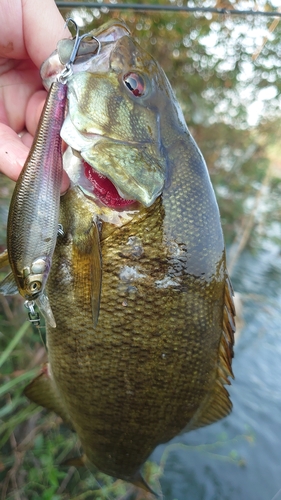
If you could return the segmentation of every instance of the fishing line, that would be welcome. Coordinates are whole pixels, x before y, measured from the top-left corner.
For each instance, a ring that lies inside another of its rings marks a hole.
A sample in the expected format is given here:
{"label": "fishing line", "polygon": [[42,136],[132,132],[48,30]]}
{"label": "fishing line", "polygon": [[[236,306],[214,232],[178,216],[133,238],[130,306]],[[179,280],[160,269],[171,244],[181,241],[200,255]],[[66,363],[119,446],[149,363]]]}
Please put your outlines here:
{"label": "fishing line", "polygon": [[281,17],[281,12],[273,11],[245,10],[205,7],[194,7],[170,5],[140,4],[129,3],[125,4],[119,3],[109,3],[87,2],[71,2],[57,1],[56,4],[58,8],[78,8],[83,7],[100,9],[105,8],[112,10],[127,10],[150,11],[163,11],[184,12],[211,13],[223,15],[256,16],[277,17]]}

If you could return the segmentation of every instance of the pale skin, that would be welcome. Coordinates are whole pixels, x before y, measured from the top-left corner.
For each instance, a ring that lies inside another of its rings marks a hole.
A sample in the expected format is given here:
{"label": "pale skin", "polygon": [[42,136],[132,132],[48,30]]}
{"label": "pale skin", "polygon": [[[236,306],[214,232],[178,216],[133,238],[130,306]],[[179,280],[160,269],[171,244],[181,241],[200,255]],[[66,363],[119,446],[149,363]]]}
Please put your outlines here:
{"label": "pale skin", "polygon": [[[53,0],[0,0],[0,11],[1,26],[0,35],[0,171],[13,180],[17,180],[19,174],[23,166],[29,151],[47,93],[43,88],[39,72],[40,67],[43,62],[56,48],[58,40],[71,36],[68,29],[64,28],[65,23]],[[69,181],[65,172],[60,192],[64,192],[68,189]]]}

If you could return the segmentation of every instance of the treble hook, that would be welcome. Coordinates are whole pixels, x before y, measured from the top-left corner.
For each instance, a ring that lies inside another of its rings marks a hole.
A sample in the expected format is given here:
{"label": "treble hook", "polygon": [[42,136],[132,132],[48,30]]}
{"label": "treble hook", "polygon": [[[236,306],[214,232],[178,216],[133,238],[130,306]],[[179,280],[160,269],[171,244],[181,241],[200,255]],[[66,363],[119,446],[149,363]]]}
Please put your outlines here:
{"label": "treble hook", "polygon": [[34,301],[25,300],[24,305],[28,310],[28,313],[29,321],[37,327],[39,328],[40,324],[40,318],[39,313],[36,312],[34,308]]}
{"label": "treble hook", "polygon": [[65,27],[67,27],[70,21],[74,24],[76,31],[75,40],[73,48],[68,62],[66,63],[65,68],[59,77],[62,82],[65,82],[67,78],[71,75],[72,71],[72,65],[73,65],[77,55],[81,41],[85,38],[90,36],[93,39],[98,43],[98,48],[97,53],[95,53],[93,57],[97,56],[100,52],[101,48],[101,42],[94,36],[89,33],[86,33],[82,35],[79,35],[79,28],[76,22],[71,18],[67,18],[66,20]]}
{"label": "treble hook", "polygon": [[74,46],[68,62],[68,63],[65,65],[70,67],[74,62],[78,51],[81,39],[81,38],[79,35],[79,28],[76,22],[71,18],[67,18],[65,24],[65,29],[69,24],[69,22],[72,22],[74,24],[76,31]]}

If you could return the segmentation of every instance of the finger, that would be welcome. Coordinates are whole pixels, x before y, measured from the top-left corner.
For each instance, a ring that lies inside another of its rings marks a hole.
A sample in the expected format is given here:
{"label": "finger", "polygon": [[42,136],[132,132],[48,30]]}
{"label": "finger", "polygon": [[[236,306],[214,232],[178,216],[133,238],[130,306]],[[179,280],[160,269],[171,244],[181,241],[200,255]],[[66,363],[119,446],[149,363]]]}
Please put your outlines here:
{"label": "finger", "polygon": [[30,99],[27,106],[25,122],[27,131],[33,136],[34,136],[43,107],[47,96],[47,92],[43,90],[40,90],[33,95]]}
{"label": "finger", "polygon": [[[14,131],[4,124],[0,124],[0,172],[6,175],[13,180],[16,181],[29,153],[29,146],[32,142],[32,137],[29,133],[24,133],[21,139]],[[65,170],[63,173],[63,178],[61,188],[61,193],[64,193],[68,189],[70,182]]]}
{"label": "finger", "polygon": [[24,59],[31,58],[38,68],[47,57],[55,50],[58,39],[70,37],[69,29],[64,29],[64,20],[56,6],[54,0],[46,0],[42,1],[38,0],[0,0],[0,19],[2,20],[1,29],[0,58]]}
{"label": "finger", "polygon": [[25,130],[19,134],[19,136],[21,140],[21,142],[25,145],[30,149],[32,145],[34,137],[29,133]]}
{"label": "finger", "polygon": [[64,28],[65,22],[53,0],[36,1],[32,0],[26,0],[23,3],[23,22],[25,42],[26,49],[30,57],[39,68],[43,62],[56,48],[57,42],[63,38],[68,38],[71,36],[69,30]]}
{"label": "finger", "polygon": [[64,169],[63,171],[63,175],[61,187],[61,194],[64,194],[68,189],[70,185],[70,179]]}
{"label": "finger", "polygon": [[42,82],[37,68],[31,63],[22,62],[17,65],[17,69],[10,70],[8,74],[3,74],[1,78],[0,89],[0,122],[8,125],[18,133],[25,127],[26,106],[30,98],[37,90],[42,88]]}
{"label": "finger", "polygon": [[22,142],[18,135],[9,127],[1,123],[0,128],[0,171],[12,179],[16,181],[25,161],[29,151],[29,148],[24,144]]}
{"label": "finger", "polygon": [[25,48],[22,27],[22,4],[21,0],[0,0],[0,19],[4,22],[1,22],[1,33],[0,56],[1,58],[26,59],[28,57]]}

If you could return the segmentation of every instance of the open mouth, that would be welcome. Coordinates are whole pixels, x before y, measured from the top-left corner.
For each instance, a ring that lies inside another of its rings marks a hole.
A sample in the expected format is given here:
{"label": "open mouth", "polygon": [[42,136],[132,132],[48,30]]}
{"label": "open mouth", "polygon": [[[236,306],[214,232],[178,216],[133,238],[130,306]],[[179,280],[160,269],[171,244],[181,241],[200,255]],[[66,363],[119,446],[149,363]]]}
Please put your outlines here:
{"label": "open mouth", "polygon": [[93,190],[94,195],[105,205],[111,208],[119,208],[128,206],[134,204],[135,200],[123,198],[118,192],[114,185],[107,177],[100,173],[96,171],[87,163],[83,160],[84,173],[87,179],[91,182]]}

